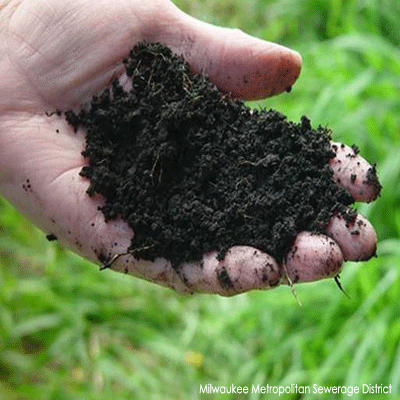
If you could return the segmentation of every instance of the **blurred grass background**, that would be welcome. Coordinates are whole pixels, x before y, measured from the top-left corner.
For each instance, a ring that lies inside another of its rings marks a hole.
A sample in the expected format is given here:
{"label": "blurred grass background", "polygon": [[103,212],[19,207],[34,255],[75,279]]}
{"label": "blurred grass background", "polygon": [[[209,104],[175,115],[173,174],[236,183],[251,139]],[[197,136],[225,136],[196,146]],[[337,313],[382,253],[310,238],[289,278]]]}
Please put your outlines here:
{"label": "blurred grass background", "polygon": [[[261,394],[212,396],[199,393],[199,387],[208,383],[215,385],[335,385],[360,386],[364,383],[392,385],[392,396],[362,395],[351,398],[400,398],[400,239],[400,3],[396,0],[174,0],[179,7],[192,15],[208,22],[242,29],[247,33],[291,47],[303,55],[303,71],[291,93],[251,104],[255,107],[276,108],[297,122],[306,113],[315,125],[320,124],[332,128],[335,141],[358,145],[363,156],[372,163],[376,162],[383,189],[382,196],[373,204],[359,206],[359,210],[375,225],[379,238],[378,257],[364,263],[346,263],[341,281],[350,298],[344,297],[332,280],[295,286],[303,306],[301,308],[287,286],[268,292],[253,292],[227,299],[216,296],[183,297],[167,289],[109,271],[99,272],[97,267],[64,250],[56,243],[49,243],[44,235],[18,214],[12,206],[0,199],[0,399],[11,399],[252,399],[271,398]],[[309,399],[315,397],[288,394],[281,399]],[[343,394],[334,397],[345,399],[350,396]]]}

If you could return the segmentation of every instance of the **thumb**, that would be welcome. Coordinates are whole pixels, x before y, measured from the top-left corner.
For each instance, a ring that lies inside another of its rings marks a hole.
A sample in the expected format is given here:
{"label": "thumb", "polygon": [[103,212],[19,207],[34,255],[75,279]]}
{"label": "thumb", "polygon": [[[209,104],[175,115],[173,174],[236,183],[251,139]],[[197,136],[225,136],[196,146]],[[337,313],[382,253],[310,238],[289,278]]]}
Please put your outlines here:
{"label": "thumb", "polygon": [[221,92],[229,94],[233,97],[249,100],[259,99],[275,95],[291,88],[300,74],[301,66],[301,58],[298,53],[280,45],[252,37],[237,29],[221,28],[198,20],[182,12],[171,3],[168,4],[168,12],[163,9],[158,20],[158,24],[147,32],[146,41],[158,41],[170,47],[175,53],[180,54],[189,62],[195,72],[208,75]]}

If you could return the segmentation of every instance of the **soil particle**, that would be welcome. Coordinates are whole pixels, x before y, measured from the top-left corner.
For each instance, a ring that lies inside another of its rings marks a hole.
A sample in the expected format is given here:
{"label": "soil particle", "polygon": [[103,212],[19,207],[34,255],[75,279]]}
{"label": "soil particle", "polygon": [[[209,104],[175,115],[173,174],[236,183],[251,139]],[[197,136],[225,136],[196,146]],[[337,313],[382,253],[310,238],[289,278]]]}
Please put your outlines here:
{"label": "soil particle", "polygon": [[376,165],[374,164],[367,172],[366,181],[362,183],[364,183],[374,188],[374,191],[373,200],[377,198],[379,195],[382,187],[381,186],[378,178],[376,169]]}
{"label": "soil particle", "polygon": [[46,239],[49,241],[55,241],[57,240],[57,236],[55,234],[51,233],[47,235],[46,234]]}
{"label": "soil particle", "polygon": [[[135,232],[132,242],[135,257],[153,260],[157,257],[164,257],[177,266],[184,261],[201,260],[203,253],[218,250],[220,259],[232,245],[250,245],[274,256],[279,263],[283,260],[298,233],[305,230],[322,232],[332,214],[352,203],[354,198],[344,189],[339,189],[332,178],[333,173],[327,162],[336,155],[330,148],[330,132],[321,126],[313,130],[309,120],[303,116],[300,123],[289,122],[285,116],[274,110],[252,110],[241,102],[222,95],[205,76],[193,74],[188,64],[161,44],[140,44],[135,47],[124,61],[127,75],[132,81],[132,89],[126,92],[117,80],[78,114],[68,110],[66,118],[76,131],[80,126],[86,130],[86,147],[83,153],[90,163],[82,169],[81,175],[90,180],[89,195],[101,194],[107,199],[102,209],[107,221],[121,216]],[[229,288],[232,283],[225,269],[221,269],[218,278],[222,286]],[[110,259],[102,252],[98,252],[99,261],[105,262]]]}
{"label": "soil particle", "polygon": [[274,269],[272,265],[270,264],[266,264],[262,272],[262,276],[261,279],[263,283],[267,283],[267,286],[272,288],[273,287],[277,286],[280,282],[280,278],[279,274],[274,273]]}
{"label": "soil particle", "polygon": [[352,155],[350,155],[350,157],[358,155],[360,151],[357,145],[353,144],[351,147],[351,150],[352,148],[354,154]]}
{"label": "soil particle", "polygon": [[32,189],[31,184],[29,179],[28,179],[24,182],[26,183],[23,183],[22,187],[25,192],[32,192]]}
{"label": "soil particle", "polygon": [[98,260],[103,266],[101,269],[107,268],[109,263],[111,260],[111,254],[109,253],[107,254],[106,250],[102,248],[100,250],[94,249],[93,250]]}
{"label": "soil particle", "polygon": [[234,286],[225,268],[223,267],[218,273],[218,280],[222,288],[227,289],[227,290],[233,288]]}

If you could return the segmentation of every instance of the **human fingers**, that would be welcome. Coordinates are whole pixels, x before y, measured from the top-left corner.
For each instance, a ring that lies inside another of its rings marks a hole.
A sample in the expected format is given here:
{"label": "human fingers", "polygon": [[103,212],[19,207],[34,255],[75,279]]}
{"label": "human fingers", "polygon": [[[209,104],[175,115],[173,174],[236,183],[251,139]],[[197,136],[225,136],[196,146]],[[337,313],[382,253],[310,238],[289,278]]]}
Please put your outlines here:
{"label": "human fingers", "polygon": [[176,266],[163,258],[158,258],[153,261],[137,259],[131,254],[114,257],[114,261],[109,265],[113,270],[128,273],[155,283],[167,286],[183,294],[206,293],[219,294],[225,296],[230,296],[256,289],[267,289],[276,287],[280,284],[282,272],[281,266],[270,256],[252,247],[246,246],[235,246],[228,250],[221,261],[218,257],[218,251],[213,251],[204,255],[200,261],[186,262]]}
{"label": "human fingers", "polygon": [[[319,280],[325,277],[331,277],[339,274],[343,260],[361,261],[370,259],[376,252],[377,237],[373,227],[363,216],[352,210],[343,206],[342,210],[338,210],[331,218],[325,229],[326,235],[311,235],[305,232],[301,233],[287,255],[286,260],[287,277],[293,282],[303,282]],[[377,177],[375,168],[359,155],[356,147],[350,147],[344,144],[332,143],[332,149],[336,156],[330,160],[330,165],[333,171],[333,178],[339,186],[347,189],[355,201],[370,202],[377,198],[381,190],[381,186]]]}
{"label": "human fingers", "polygon": [[369,259],[376,254],[376,245],[377,239],[376,234],[372,226],[364,217],[349,209],[336,213],[331,219],[325,230],[327,235],[318,235],[307,232],[303,232],[299,234],[286,257],[284,274],[282,283],[292,283],[309,282],[336,276],[341,270],[343,261],[347,260],[354,261],[364,261]]}
{"label": "human fingers", "polygon": [[217,250],[204,255],[201,261],[197,262],[183,263],[175,267],[169,262],[161,257],[153,261],[136,260],[132,254],[125,254],[120,257],[114,256],[108,266],[114,270],[131,274],[162,285],[170,287],[180,292],[188,294],[199,293],[211,293],[230,296],[253,290],[262,290],[273,289],[283,283],[288,284],[315,281],[335,276],[340,272],[343,260],[342,254],[337,244],[331,239],[323,235],[318,235],[305,232],[299,234],[287,256],[285,262],[280,264],[271,256],[259,250],[249,246],[235,246],[228,250],[223,259],[219,259]]}
{"label": "human fingers", "polygon": [[[358,150],[355,146],[351,147],[343,144],[336,143],[332,143],[331,147],[336,156],[330,160],[330,166],[333,171],[333,179],[337,182],[338,186],[347,189],[355,201],[364,202],[370,202],[375,200],[379,195],[381,190],[381,186],[378,179],[375,166],[368,163],[365,159],[358,155]],[[369,259],[375,254],[377,237],[373,227],[363,216],[350,209],[344,208],[334,214],[326,228],[326,233],[338,243],[342,251],[345,260],[359,261]]]}

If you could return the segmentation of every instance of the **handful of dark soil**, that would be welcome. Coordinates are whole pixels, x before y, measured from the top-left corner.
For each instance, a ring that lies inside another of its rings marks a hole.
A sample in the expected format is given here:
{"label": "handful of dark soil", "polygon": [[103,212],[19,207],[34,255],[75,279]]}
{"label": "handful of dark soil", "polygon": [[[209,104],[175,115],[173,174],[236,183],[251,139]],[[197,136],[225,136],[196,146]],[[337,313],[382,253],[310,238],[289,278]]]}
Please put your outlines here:
{"label": "handful of dark soil", "polygon": [[132,89],[126,92],[117,81],[99,96],[93,98],[88,111],[83,110],[77,115],[70,111],[66,113],[67,120],[77,129],[81,126],[86,130],[86,148],[82,154],[89,159],[89,166],[82,168],[81,175],[90,179],[89,196],[100,193],[107,200],[102,210],[107,220],[121,216],[134,231],[131,248],[135,257],[153,260],[157,257],[164,257],[176,265],[184,261],[200,260],[203,254],[217,249],[222,257],[228,248],[234,245],[250,245],[274,256],[278,262],[283,260],[298,233],[304,230],[321,232],[334,211],[353,202],[351,195],[334,183],[328,162],[335,155],[330,149],[330,136],[327,130],[320,127],[314,130],[305,116],[299,124],[287,121],[285,116],[275,111],[252,111],[242,103],[221,95],[207,77],[193,74],[185,61],[160,44],[142,44],[136,46],[124,62],[127,74],[132,81]]}

